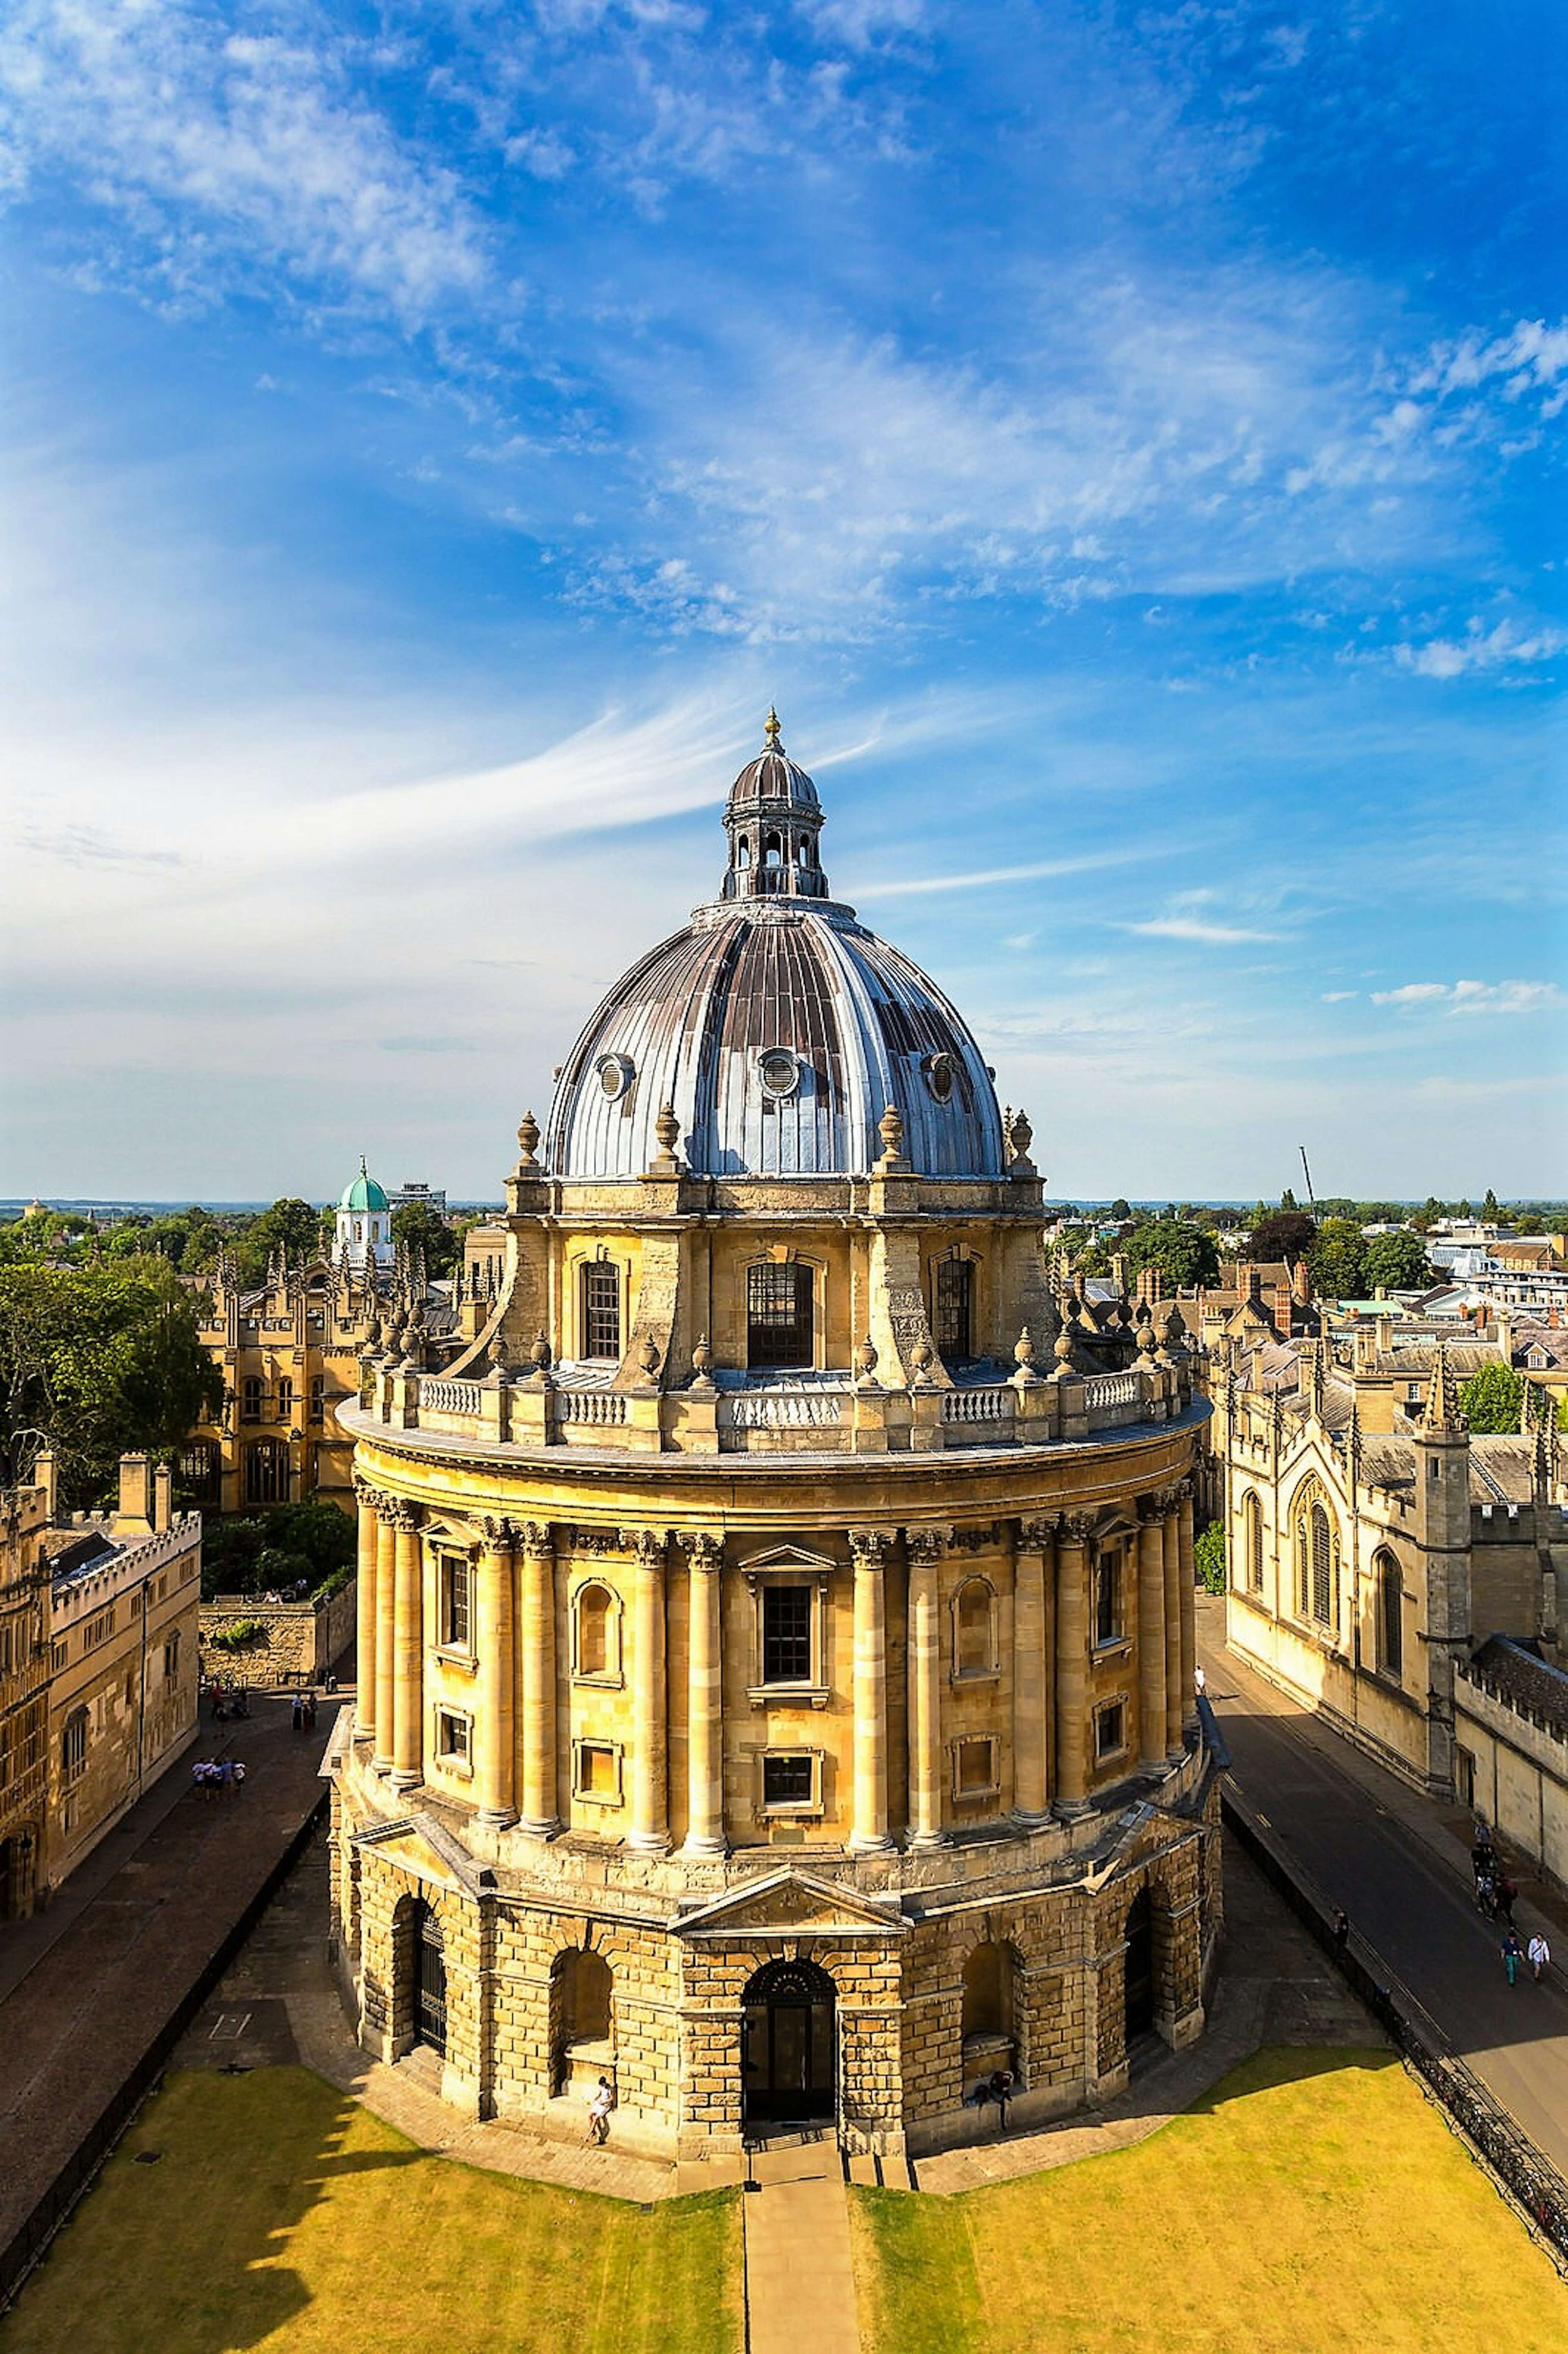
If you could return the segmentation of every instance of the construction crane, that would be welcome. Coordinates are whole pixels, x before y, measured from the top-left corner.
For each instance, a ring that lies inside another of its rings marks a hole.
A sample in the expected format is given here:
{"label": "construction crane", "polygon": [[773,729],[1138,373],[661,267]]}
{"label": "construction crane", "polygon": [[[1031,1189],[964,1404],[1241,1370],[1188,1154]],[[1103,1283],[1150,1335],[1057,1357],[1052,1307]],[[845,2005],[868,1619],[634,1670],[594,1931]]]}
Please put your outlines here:
{"label": "construction crane", "polygon": [[1315,1217],[1316,1206],[1309,1168],[1304,1144],[1298,1148],[1302,1162],[1308,1194],[1309,1211]]}

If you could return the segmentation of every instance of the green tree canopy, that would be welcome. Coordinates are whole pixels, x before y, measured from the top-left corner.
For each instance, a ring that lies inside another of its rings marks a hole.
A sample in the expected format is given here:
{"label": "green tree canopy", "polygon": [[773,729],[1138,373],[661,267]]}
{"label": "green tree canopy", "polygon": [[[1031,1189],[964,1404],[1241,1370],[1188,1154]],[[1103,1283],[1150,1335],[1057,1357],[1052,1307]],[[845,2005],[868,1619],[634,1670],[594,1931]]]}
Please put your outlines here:
{"label": "green tree canopy", "polygon": [[320,1242],[321,1213],[299,1197],[281,1197],[259,1215],[240,1233],[236,1250],[242,1282],[251,1286],[265,1281],[269,1258],[281,1247],[290,1266],[314,1258]]}
{"label": "green tree canopy", "polygon": [[203,1414],[221,1405],[222,1378],[200,1342],[195,1308],[170,1268],[142,1259],[65,1267],[26,1262],[0,1268],[0,1445],[7,1483],[26,1470],[21,1433],[45,1432],[56,1448],[65,1499],[78,1506],[91,1503],[111,1487],[118,1457],[127,1450],[170,1456]]}
{"label": "green tree canopy", "polygon": [[1075,1263],[1076,1271],[1086,1277],[1108,1278],[1112,1272],[1110,1255],[1103,1244],[1096,1241],[1088,1244],[1076,1256]]}
{"label": "green tree canopy", "polygon": [[1318,1232],[1316,1222],[1308,1214],[1290,1206],[1265,1217],[1254,1226],[1248,1249],[1249,1260],[1258,1263],[1282,1262],[1292,1267],[1300,1259],[1309,1257]]}
{"label": "green tree canopy", "polygon": [[1330,1218],[1322,1222],[1307,1257],[1314,1288],[1319,1298],[1337,1300],[1360,1299],[1365,1296],[1366,1246],[1358,1225],[1347,1219]]}
{"label": "green tree canopy", "polygon": [[1472,1432],[1486,1434],[1504,1434],[1519,1432],[1525,1384],[1521,1375],[1500,1361],[1485,1364],[1459,1388],[1460,1407]]}
{"label": "green tree canopy", "polygon": [[1128,1221],[1131,1214],[1130,1204],[1125,1197],[1118,1197],[1110,1204],[1109,1214],[1110,1218],[1119,1223]]}
{"label": "green tree canopy", "polygon": [[1494,1190],[1489,1185],[1483,1202],[1481,1214],[1484,1219],[1495,1221],[1500,1216],[1500,1207]]}
{"label": "green tree canopy", "polygon": [[455,1268],[460,1248],[459,1237],[451,1226],[429,1204],[418,1201],[402,1204],[392,1213],[391,1225],[394,1238],[411,1253],[422,1250],[428,1274],[433,1278],[447,1277]]}
{"label": "green tree canopy", "polygon": [[1419,1235],[1403,1230],[1372,1238],[1366,1244],[1365,1278],[1369,1295],[1380,1286],[1389,1290],[1424,1288],[1433,1281],[1433,1273]]}
{"label": "green tree canopy", "polygon": [[332,1505],[314,1499],[276,1506],[257,1516],[230,1516],[211,1521],[204,1531],[202,1598],[211,1600],[219,1593],[252,1596],[307,1580],[312,1592],[340,1577],[355,1557],[356,1539],[354,1521]]}
{"label": "green tree canopy", "polygon": [[1125,1242],[1124,1252],[1129,1278],[1134,1278],[1147,1267],[1159,1267],[1168,1291],[1212,1286],[1219,1279],[1218,1250],[1213,1235],[1188,1222],[1168,1217],[1148,1222]]}

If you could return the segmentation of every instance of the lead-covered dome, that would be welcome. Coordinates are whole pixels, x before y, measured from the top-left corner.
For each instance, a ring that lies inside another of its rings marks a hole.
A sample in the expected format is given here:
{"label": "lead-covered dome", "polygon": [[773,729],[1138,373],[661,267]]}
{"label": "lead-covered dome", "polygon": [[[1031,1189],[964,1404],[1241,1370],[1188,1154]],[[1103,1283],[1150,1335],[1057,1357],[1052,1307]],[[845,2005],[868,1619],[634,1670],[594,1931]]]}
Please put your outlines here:
{"label": "lead-covered dome", "polygon": [[856,922],[852,909],[831,901],[816,851],[822,818],[814,783],[784,752],[770,712],[766,751],[736,778],[724,816],[731,852],[721,900],[695,909],[689,925],[646,954],[603,1000],[561,1068],[546,1148],[551,1172],[569,1179],[639,1177],[659,1155],[655,1121],[667,1102],[682,1125],[681,1154],[695,1172],[716,1177],[842,1175],[867,1172],[882,1150],[877,1123],[890,1103],[904,1119],[906,1156],[922,1175],[989,1178],[1003,1173],[1001,1122],[990,1075],[970,1032],[947,997],[909,959]]}

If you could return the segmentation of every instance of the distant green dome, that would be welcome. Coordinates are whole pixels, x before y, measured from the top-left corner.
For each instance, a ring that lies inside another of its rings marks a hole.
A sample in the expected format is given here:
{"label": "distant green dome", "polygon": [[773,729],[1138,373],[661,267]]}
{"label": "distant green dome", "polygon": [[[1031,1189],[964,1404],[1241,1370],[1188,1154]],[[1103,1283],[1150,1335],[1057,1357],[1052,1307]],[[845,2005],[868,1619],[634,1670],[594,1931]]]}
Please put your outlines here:
{"label": "distant green dome", "polygon": [[389,1207],[387,1195],[379,1182],[368,1176],[363,1156],[358,1174],[344,1190],[339,1204],[340,1211],[359,1213],[387,1213]]}

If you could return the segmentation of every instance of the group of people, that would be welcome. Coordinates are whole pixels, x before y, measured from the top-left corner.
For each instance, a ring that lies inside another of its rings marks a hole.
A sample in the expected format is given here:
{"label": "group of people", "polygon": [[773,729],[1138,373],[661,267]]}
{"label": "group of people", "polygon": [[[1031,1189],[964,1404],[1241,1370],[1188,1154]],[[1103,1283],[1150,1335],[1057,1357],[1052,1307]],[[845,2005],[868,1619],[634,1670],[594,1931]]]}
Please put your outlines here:
{"label": "group of people", "polygon": [[1494,1842],[1490,1827],[1483,1818],[1477,1818],[1472,1855],[1477,1906],[1486,1917],[1505,1924],[1500,1950],[1510,1986],[1516,1985],[1520,1967],[1528,1961],[1534,1980],[1540,1983],[1551,1963],[1550,1945],[1544,1933],[1537,1929],[1525,1945],[1516,1930],[1512,1913],[1519,1891],[1504,1869]]}
{"label": "group of people", "polygon": [[316,1717],[316,1700],[313,1689],[309,1689],[302,1692],[297,1691],[292,1696],[291,1719],[292,1730],[298,1732],[313,1729]]}
{"label": "group of people", "polygon": [[206,1797],[234,1795],[242,1787],[248,1769],[242,1761],[231,1758],[198,1761],[192,1767],[195,1795]]}
{"label": "group of people", "polygon": [[215,1723],[223,1723],[230,1718],[248,1719],[250,1713],[245,1687],[231,1685],[215,1677],[209,1688],[212,1718]]}
{"label": "group of people", "polygon": [[969,2096],[969,2101],[982,2112],[994,2102],[998,2111],[999,2129],[1004,2134],[1007,2130],[1008,2105],[1016,2090],[1015,2077],[1011,2070],[1001,2067],[978,2081]]}

